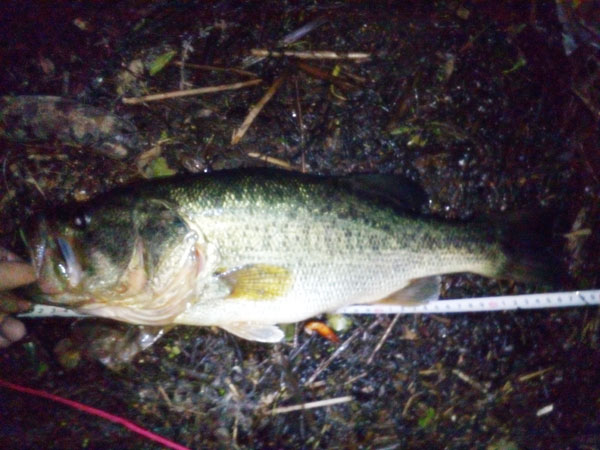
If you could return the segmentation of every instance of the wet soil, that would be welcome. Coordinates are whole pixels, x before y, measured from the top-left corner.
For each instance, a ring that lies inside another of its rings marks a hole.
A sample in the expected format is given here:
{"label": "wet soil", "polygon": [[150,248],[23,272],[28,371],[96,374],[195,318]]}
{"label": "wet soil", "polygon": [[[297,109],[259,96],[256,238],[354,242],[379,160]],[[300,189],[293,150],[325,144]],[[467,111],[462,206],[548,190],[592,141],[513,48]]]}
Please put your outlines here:
{"label": "wet soil", "polygon": [[[313,173],[344,174],[359,172],[397,173],[418,182],[430,196],[424,212],[453,220],[485,216],[499,222],[525,211],[549,210],[571,238],[555,235],[550,246],[562,260],[561,277],[555,290],[585,289],[599,287],[600,103],[598,20],[590,1],[559,10],[554,2],[276,2],[104,2],[63,4],[5,1],[0,7],[1,95],[57,95],[103,108],[131,121],[140,132],[140,151],[121,161],[107,158],[84,146],[0,141],[0,226],[2,245],[20,251],[19,229],[42,209],[84,199],[139,177],[277,164]],[[290,341],[280,345],[252,344],[215,329],[178,327],[118,371],[85,359],[67,370],[53,353],[57,343],[72,332],[73,319],[27,319],[28,338],[0,354],[0,375],[3,379],[57,394],[119,415],[183,445],[195,448],[598,448],[600,444],[600,316],[598,308],[430,316],[351,317],[351,327],[339,333],[340,345],[303,332],[302,323],[290,329]],[[0,388],[0,446],[8,448],[152,448],[156,445],[117,425],[44,400]],[[459,274],[443,278],[444,298],[533,292],[550,288]],[[122,103],[123,98],[246,81],[260,77],[258,86],[132,105]],[[251,49],[369,53],[367,60],[251,56]],[[274,83],[281,84],[238,144],[230,140],[250,110]],[[353,399],[335,405],[284,413],[274,408],[348,396]],[[377,353],[375,348],[390,325],[393,329]],[[298,32],[306,23],[314,26],[304,34]]]}

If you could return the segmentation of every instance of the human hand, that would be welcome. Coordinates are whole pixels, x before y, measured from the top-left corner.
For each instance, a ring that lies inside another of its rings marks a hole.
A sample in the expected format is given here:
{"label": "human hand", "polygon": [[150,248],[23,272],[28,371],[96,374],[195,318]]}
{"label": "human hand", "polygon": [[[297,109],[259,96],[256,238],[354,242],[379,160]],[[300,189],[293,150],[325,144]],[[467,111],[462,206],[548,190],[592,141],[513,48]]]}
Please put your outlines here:
{"label": "human hand", "polygon": [[13,343],[23,338],[26,333],[25,327],[23,323],[17,319],[6,314],[0,312],[0,349],[9,347]]}
{"label": "human hand", "polygon": [[21,299],[9,292],[1,292],[32,283],[36,280],[35,272],[32,266],[17,260],[7,251],[1,248],[0,257],[0,348],[5,348],[17,341],[23,338],[26,333],[25,325],[17,319],[8,315],[11,313],[17,313],[29,309],[30,303]]}

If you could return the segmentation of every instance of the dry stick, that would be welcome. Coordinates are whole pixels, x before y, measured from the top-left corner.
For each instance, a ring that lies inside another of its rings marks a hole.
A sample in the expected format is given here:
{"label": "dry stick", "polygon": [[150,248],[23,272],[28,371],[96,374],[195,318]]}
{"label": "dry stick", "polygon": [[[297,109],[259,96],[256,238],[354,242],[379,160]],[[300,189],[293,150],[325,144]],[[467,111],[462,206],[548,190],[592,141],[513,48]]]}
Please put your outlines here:
{"label": "dry stick", "polygon": [[334,405],[337,404],[349,402],[353,400],[353,396],[342,396],[344,397],[331,398],[331,399],[315,401],[301,404],[297,405],[287,406],[274,408],[270,413],[272,415],[291,412],[296,411],[316,408]]}
{"label": "dry stick", "polygon": [[243,137],[250,126],[262,109],[266,104],[273,96],[281,85],[284,79],[283,76],[275,80],[275,81],[256,105],[252,107],[244,120],[242,124],[238,129],[233,132],[231,143],[233,145],[237,144]]}
{"label": "dry stick", "polygon": [[[215,66],[189,63],[185,63],[186,67],[200,70],[217,71],[223,71],[236,73],[245,76],[256,78],[258,75],[252,72],[236,68],[231,68]],[[176,61],[171,64],[173,64],[180,67],[184,65],[184,63],[180,61]]]}
{"label": "dry stick", "polygon": [[469,384],[475,388],[483,392],[483,393],[487,393],[488,389],[479,382],[475,380],[471,377],[458,369],[452,369],[452,373],[465,382]]}
{"label": "dry stick", "polygon": [[354,333],[335,350],[328,359],[319,365],[318,367],[308,380],[303,384],[306,386],[312,384],[316,378],[320,375],[322,371],[326,369],[336,357],[346,349],[352,340],[353,341],[360,333],[362,328],[357,328]]}
{"label": "dry stick", "polygon": [[338,76],[334,75],[319,68],[317,68],[301,62],[298,62],[297,65],[299,69],[310,75],[315,78],[327,81],[335,85],[341,89],[346,90],[351,90],[355,88],[355,86],[349,82],[345,81]]}
{"label": "dry stick", "polygon": [[600,118],[600,109],[597,108],[589,97],[584,94],[583,92],[578,89],[574,88],[571,88],[571,90],[583,103],[596,118]]}
{"label": "dry stick", "polygon": [[368,372],[362,372],[362,373],[349,379],[343,383],[343,386],[354,383],[356,381],[368,375]]}
{"label": "dry stick", "polygon": [[418,392],[414,394],[408,399],[408,400],[402,412],[402,417],[406,417],[410,408],[414,402],[417,398],[424,394],[424,392]]}
{"label": "dry stick", "polygon": [[367,364],[371,364],[373,360],[375,355],[380,349],[389,335],[398,320],[401,314],[397,314],[393,319],[387,328],[376,346],[367,361]]}
{"label": "dry stick", "polygon": [[545,374],[550,371],[555,367],[552,366],[547,368],[536,371],[535,372],[520,376],[518,379],[519,382],[524,382],[529,380],[533,378],[539,377]]}
{"label": "dry stick", "polygon": [[[324,17],[319,17],[312,21],[291,32],[286,35],[275,44],[275,48],[287,47],[300,39],[318,27],[326,23],[327,19]],[[246,67],[256,64],[264,59],[264,57],[259,57],[252,56],[245,58],[242,64]]]}
{"label": "dry stick", "polygon": [[34,186],[40,193],[45,200],[46,196],[44,192],[36,180],[33,176],[28,169],[25,169],[28,175],[29,176],[25,178],[25,181],[30,183],[34,185]]}
{"label": "dry stick", "polygon": [[297,170],[292,165],[281,159],[269,156],[256,152],[248,152],[247,156],[261,160],[282,168],[289,170]]}
{"label": "dry stick", "polygon": [[168,395],[162,386],[158,385],[157,389],[160,395],[161,395],[168,405],[171,410],[173,407],[173,405]]}
{"label": "dry stick", "polygon": [[141,97],[127,98],[123,98],[122,100],[124,104],[137,104],[145,102],[162,100],[166,99],[197,95],[244,88],[250,86],[256,85],[262,82],[261,78],[252,80],[225,85],[212,86],[187,90],[174,91],[165,93],[154,94]]}
{"label": "dry stick", "polygon": [[290,51],[286,50],[282,51],[271,51],[264,49],[252,49],[250,53],[254,56],[263,57],[271,56],[269,57],[294,57],[302,59],[342,59],[365,60],[371,57],[370,53],[356,52],[346,52],[320,51]]}
{"label": "dry stick", "polygon": [[301,158],[301,172],[306,174],[305,152],[305,148],[304,127],[302,115],[302,110],[299,97],[298,82],[297,77],[294,77],[295,94],[296,102],[296,106],[298,117],[298,123],[300,131]]}

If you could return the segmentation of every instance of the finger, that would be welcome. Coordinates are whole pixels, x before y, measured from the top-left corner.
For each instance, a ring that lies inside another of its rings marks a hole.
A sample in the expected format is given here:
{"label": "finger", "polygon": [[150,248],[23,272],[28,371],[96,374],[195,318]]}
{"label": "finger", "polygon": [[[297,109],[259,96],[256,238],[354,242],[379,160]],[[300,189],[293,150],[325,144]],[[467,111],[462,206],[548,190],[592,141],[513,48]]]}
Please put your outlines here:
{"label": "finger", "polygon": [[34,268],[28,264],[20,262],[0,262],[0,291],[5,290],[9,290],[14,288],[32,283],[36,281],[36,276]]}
{"label": "finger", "polygon": [[0,339],[8,341],[8,345],[13,342],[20,340],[26,334],[26,330],[24,324],[20,321],[10,316],[6,316],[4,320],[0,321]]}
{"label": "finger", "polygon": [[[0,291],[0,312],[5,313],[17,314],[23,312],[30,310],[32,306],[31,302],[23,299],[17,295],[12,292],[8,291]],[[3,316],[0,316],[0,323],[2,320]]]}
{"label": "finger", "polygon": [[0,262],[12,261],[13,262],[18,261],[16,262],[21,262],[23,261],[19,256],[7,249],[3,247],[0,247]]}

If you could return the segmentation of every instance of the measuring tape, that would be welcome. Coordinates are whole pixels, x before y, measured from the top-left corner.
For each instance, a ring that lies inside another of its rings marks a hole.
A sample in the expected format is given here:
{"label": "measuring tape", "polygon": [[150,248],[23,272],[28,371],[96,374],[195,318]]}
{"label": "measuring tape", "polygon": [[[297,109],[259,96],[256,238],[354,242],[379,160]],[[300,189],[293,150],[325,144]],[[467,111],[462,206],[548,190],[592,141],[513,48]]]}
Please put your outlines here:
{"label": "measuring tape", "polygon": [[587,290],[567,292],[532,294],[487,297],[451,300],[440,300],[427,303],[408,306],[403,305],[385,304],[354,305],[341,308],[335,312],[345,314],[429,314],[480,312],[528,309],[556,308],[600,305],[600,290]]}
{"label": "measuring tape", "polygon": [[67,308],[51,305],[35,304],[29,311],[16,315],[21,318],[33,318],[56,317],[70,317],[75,318],[88,317],[92,317]]}
{"label": "measuring tape", "polygon": [[[586,290],[582,291],[517,295],[434,301],[427,303],[408,306],[391,304],[374,304],[345,306],[334,313],[345,314],[429,314],[458,313],[555,308],[589,306],[600,305],[600,290]],[[56,316],[65,317],[91,317],[63,307],[47,305],[34,305],[31,310],[18,316],[25,318],[35,318]]]}

